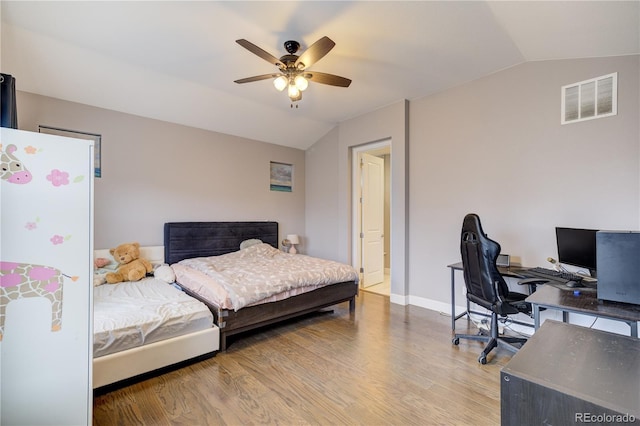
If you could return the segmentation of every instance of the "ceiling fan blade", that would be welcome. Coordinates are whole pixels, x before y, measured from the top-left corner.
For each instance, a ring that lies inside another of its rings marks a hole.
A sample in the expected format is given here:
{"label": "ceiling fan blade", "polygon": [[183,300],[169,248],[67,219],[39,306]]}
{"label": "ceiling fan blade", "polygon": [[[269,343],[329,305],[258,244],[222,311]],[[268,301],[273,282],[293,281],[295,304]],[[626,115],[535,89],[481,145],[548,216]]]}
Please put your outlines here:
{"label": "ceiling fan blade", "polygon": [[267,61],[268,62],[281,68],[285,65],[277,58],[254,44],[250,42],[245,39],[240,39],[235,41],[251,52]]}
{"label": "ceiling fan blade", "polygon": [[304,51],[296,61],[295,64],[298,69],[304,69],[309,67],[318,61],[322,58],[335,46],[335,42],[333,42],[329,37],[324,36]]}
{"label": "ceiling fan blade", "polygon": [[239,84],[253,82],[267,79],[272,78],[276,78],[282,75],[283,74],[277,73],[273,73],[269,74],[265,74],[236,80],[234,82]]}
{"label": "ceiling fan blade", "polygon": [[351,80],[340,76],[320,72],[312,71],[307,71],[304,73],[304,77],[313,82],[336,86],[343,87],[347,87],[351,84]]}

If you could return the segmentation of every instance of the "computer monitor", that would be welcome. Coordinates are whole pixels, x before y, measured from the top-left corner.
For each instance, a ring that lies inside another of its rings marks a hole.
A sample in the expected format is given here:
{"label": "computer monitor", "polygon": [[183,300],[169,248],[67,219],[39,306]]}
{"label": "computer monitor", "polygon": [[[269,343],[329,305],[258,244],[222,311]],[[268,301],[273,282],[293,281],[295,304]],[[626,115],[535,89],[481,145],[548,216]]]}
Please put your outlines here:
{"label": "computer monitor", "polygon": [[596,236],[597,230],[587,229],[556,227],[556,237],[558,253],[558,261],[565,264],[588,269],[592,277],[596,277]]}

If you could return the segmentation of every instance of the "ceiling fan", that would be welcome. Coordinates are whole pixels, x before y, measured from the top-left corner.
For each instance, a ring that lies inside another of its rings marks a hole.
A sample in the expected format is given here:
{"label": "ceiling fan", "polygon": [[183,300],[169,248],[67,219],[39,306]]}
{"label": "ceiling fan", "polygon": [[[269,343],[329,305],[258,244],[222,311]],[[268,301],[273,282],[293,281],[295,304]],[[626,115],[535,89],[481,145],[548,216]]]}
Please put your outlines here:
{"label": "ceiling fan", "polygon": [[325,56],[336,44],[331,39],[324,36],[299,55],[295,55],[301,46],[299,42],[291,40],[285,42],[284,47],[288,53],[278,59],[269,53],[252,43],[244,39],[235,40],[236,42],[251,52],[279,68],[278,72],[266,74],[235,80],[235,83],[240,84],[274,78],[274,85],[278,91],[283,91],[286,87],[292,104],[302,99],[302,93],[308,86],[309,81],[340,87],[349,87],[351,80],[346,78],[331,74],[308,70],[308,68]]}

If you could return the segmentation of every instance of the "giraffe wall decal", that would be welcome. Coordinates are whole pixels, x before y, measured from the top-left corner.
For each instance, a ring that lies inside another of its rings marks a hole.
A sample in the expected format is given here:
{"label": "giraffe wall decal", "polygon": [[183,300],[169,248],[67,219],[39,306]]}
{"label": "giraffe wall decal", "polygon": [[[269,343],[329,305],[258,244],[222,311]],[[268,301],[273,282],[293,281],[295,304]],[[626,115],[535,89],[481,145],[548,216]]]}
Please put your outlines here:
{"label": "giraffe wall decal", "polygon": [[[60,331],[62,324],[62,302],[63,292],[62,287],[65,275],[55,268],[27,263],[0,261],[0,341],[3,340],[6,310],[8,303],[14,300],[31,297],[44,297],[50,301],[52,310],[51,321],[51,331]],[[32,181],[33,176],[24,165],[14,154],[17,149],[16,145],[10,144],[0,152],[0,180],[15,184],[26,184]],[[73,281],[77,281],[77,277],[69,277]]]}
{"label": "giraffe wall decal", "polygon": [[70,277],[65,275],[60,271],[52,267],[25,263],[9,262],[0,261],[0,342],[3,338],[6,309],[8,303],[14,300],[31,297],[45,297],[51,302],[52,311],[51,324],[51,331],[60,331],[62,324],[62,314],[63,286],[64,276],[76,281],[79,277]]}
{"label": "giraffe wall decal", "polygon": [[23,164],[14,154],[17,149],[16,145],[10,144],[0,154],[0,178],[11,183],[22,184],[28,184],[32,179],[32,174],[25,168]]}

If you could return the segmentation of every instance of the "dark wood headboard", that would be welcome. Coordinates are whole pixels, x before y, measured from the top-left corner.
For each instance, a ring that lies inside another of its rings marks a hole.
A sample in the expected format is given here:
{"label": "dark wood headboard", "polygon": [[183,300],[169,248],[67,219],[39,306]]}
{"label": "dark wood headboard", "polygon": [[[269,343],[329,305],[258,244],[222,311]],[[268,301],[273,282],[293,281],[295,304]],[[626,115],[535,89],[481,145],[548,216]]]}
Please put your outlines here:
{"label": "dark wood headboard", "polygon": [[278,222],[262,221],[264,222],[172,222],[164,224],[164,239],[165,263],[172,264],[190,258],[213,256],[224,254],[239,250],[241,242],[248,239],[259,239],[278,249]]}

